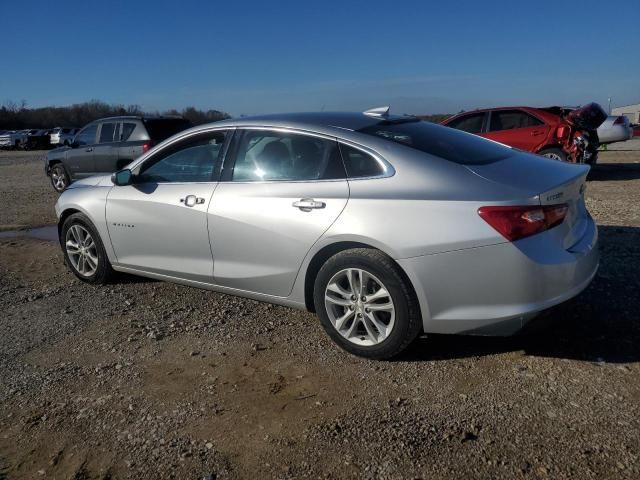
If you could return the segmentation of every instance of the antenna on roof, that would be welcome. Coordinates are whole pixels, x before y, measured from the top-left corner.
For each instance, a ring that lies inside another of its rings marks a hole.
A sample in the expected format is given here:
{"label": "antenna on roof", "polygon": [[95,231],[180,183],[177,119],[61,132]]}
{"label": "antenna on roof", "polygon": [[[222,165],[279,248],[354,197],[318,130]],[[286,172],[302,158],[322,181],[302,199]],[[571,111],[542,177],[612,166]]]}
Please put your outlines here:
{"label": "antenna on roof", "polygon": [[389,116],[389,114],[390,106],[385,106],[381,107],[378,107],[370,109],[367,110],[363,112],[366,115],[376,117],[380,117],[385,118]]}

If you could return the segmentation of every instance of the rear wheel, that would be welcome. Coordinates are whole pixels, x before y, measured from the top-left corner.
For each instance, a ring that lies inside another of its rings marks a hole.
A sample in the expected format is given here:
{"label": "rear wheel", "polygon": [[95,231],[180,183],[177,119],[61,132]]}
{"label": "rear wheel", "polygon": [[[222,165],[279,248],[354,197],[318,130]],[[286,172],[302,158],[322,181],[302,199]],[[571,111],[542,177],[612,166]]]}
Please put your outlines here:
{"label": "rear wheel", "polygon": [[50,177],[53,188],[58,192],[61,193],[67,188],[70,183],[69,177],[64,167],[61,163],[57,163],[51,167]]}
{"label": "rear wheel", "polygon": [[554,160],[563,161],[567,161],[567,155],[562,149],[558,148],[548,148],[540,151],[539,154],[546,157]]}
{"label": "rear wheel", "polygon": [[114,274],[100,237],[92,223],[86,215],[78,213],[70,216],[66,219],[63,225],[60,239],[65,258],[65,262],[74,274],[82,281],[94,284],[105,284]]}
{"label": "rear wheel", "polygon": [[398,266],[386,255],[375,249],[358,248],[346,250],[335,255],[328,260],[319,271],[314,287],[314,304],[322,325],[330,337],[345,350],[356,355],[374,359],[387,359],[398,355],[416,338],[421,329],[421,322],[418,303],[414,292]]}

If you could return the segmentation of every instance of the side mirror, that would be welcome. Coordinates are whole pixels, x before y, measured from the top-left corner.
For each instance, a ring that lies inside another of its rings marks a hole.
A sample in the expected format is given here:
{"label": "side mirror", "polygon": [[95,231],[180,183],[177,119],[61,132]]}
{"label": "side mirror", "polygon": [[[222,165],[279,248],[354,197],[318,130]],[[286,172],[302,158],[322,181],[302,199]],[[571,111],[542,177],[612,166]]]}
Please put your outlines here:
{"label": "side mirror", "polygon": [[124,169],[114,173],[111,178],[112,182],[117,186],[126,186],[131,184],[132,182],[133,175],[130,169]]}

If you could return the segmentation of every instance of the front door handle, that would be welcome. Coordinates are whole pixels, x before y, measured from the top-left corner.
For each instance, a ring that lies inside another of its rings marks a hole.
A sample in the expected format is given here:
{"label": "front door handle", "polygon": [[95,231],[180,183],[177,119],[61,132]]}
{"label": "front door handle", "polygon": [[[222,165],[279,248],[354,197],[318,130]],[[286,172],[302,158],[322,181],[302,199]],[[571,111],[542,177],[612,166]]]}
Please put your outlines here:
{"label": "front door handle", "polygon": [[545,133],[544,131],[532,131],[531,134],[531,136],[536,136],[541,135]]}
{"label": "front door handle", "polygon": [[188,207],[192,207],[199,204],[203,204],[205,203],[205,199],[201,197],[198,197],[194,195],[189,195],[184,198],[180,198],[180,202],[185,204],[184,205]]}
{"label": "front door handle", "polygon": [[298,208],[303,211],[309,212],[313,209],[320,209],[325,208],[326,204],[320,201],[316,201],[312,199],[305,198],[298,201],[293,202],[291,206]]}

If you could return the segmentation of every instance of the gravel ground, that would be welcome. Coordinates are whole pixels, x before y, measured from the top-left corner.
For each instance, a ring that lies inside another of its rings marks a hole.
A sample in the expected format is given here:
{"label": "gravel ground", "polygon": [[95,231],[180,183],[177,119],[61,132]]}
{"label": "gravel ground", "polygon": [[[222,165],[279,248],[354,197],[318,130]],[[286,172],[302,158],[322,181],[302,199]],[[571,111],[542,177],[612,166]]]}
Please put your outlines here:
{"label": "gravel ground", "polygon": [[[638,306],[640,299],[640,152],[604,152],[588,183],[588,205],[600,225],[602,266],[593,283],[583,294],[531,323],[521,335],[503,339],[437,336],[420,339],[400,360],[375,363],[347,355],[332,344],[311,314],[190,288],[123,276],[118,283],[98,288],[80,283],[64,268],[57,244],[24,236],[0,240],[0,479],[37,478],[109,479],[294,478],[512,478],[640,479],[640,333]],[[54,195],[42,170],[39,153],[0,153],[0,230],[52,223]]]}

